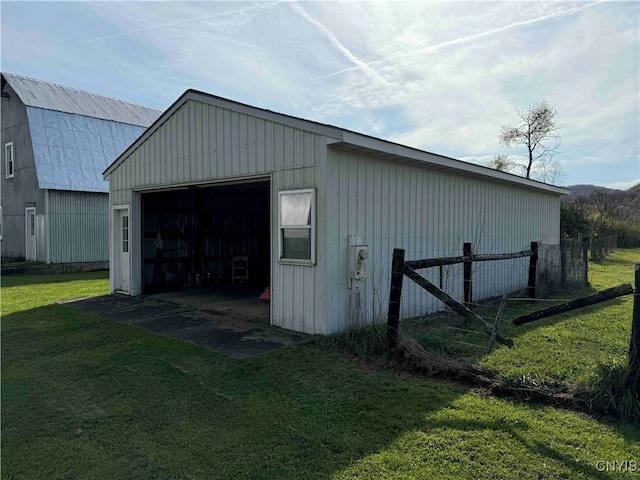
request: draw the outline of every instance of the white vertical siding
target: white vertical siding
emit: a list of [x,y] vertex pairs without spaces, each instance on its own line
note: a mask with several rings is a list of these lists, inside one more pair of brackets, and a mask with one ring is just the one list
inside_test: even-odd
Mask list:
[[[327,208],[327,318],[329,332],[343,328],[351,320],[346,317],[351,292],[348,288],[348,234],[361,234],[370,248],[370,276],[363,282],[362,305],[365,315],[383,317],[387,307],[392,248],[405,248],[407,259],[462,255],[463,242],[472,242],[476,253],[505,253],[527,249],[531,241],[559,243],[559,196],[419,166],[386,160],[362,154],[331,148],[328,153]],[[528,258],[509,261],[475,263],[473,293],[476,299],[504,293],[526,283]],[[403,292],[403,316],[410,316],[442,308],[441,304],[405,279],[406,288]],[[443,274],[443,287],[457,298],[462,298],[462,265],[445,267]],[[440,279],[438,268],[422,270],[427,277],[438,285]]]
[[325,144],[322,136],[274,122],[191,100],[187,102],[170,117],[110,175],[110,190],[154,188],[179,184],[206,182],[218,179],[233,178],[316,165],[319,148]]
[[272,323],[285,328],[311,333],[323,333],[325,307],[321,282],[326,267],[324,263],[325,250],[318,242],[317,265],[313,267],[282,265],[278,262],[277,192],[284,189],[317,188],[317,222],[325,221],[320,207],[323,197],[317,165],[326,157],[326,139],[321,135],[253,116],[197,101],[189,100],[168,118],[131,154],[109,175],[111,205],[131,205],[130,220],[132,227],[131,257],[132,261],[131,294],[140,293],[142,282],[140,260],[141,253],[136,242],[140,232],[134,233],[134,226],[139,230],[141,224],[138,194],[132,191],[168,187],[183,184],[196,184],[254,176],[269,175],[272,180]]
[[[317,168],[308,167],[277,172],[272,177],[272,222],[273,226],[272,245],[272,323],[281,327],[313,334],[325,334],[326,305],[324,301],[324,295],[326,271],[326,222],[320,185],[320,181]],[[312,266],[284,264],[279,263],[278,196],[278,191],[300,188],[316,188],[316,265]]]

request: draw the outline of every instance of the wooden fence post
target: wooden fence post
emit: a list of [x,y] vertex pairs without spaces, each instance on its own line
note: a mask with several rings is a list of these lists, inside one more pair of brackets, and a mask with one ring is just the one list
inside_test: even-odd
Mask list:
[[472,299],[472,244],[467,242],[463,244],[463,255],[465,259],[464,264],[463,273],[464,271],[463,289],[464,293],[464,303],[465,307],[471,309]]
[[582,241],[582,246],[583,268],[583,282],[586,287],[589,284],[588,279],[588,255],[589,241],[589,237],[585,237]]
[[635,264],[635,288],[633,306],[632,327],[629,351],[629,369],[627,379],[627,387],[640,398],[640,264]]
[[490,339],[487,352],[489,353],[492,351],[496,338],[500,324],[502,318],[503,312],[507,298],[507,294],[504,294],[499,305],[495,321],[491,332]]
[[388,346],[390,350],[396,349],[397,345],[402,288],[403,280],[403,274],[401,270],[404,264],[405,257],[405,253],[404,249],[394,249],[392,263],[390,292],[388,313],[387,326],[387,336]]
[[561,279],[561,284],[564,288],[567,284],[567,246],[565,241],[561,240],[560,243],[560,257]]
[[538,242],[531,242],[531,251],[533,252],[530,258],[529,272],[528,279],[528,287],[527,291],[528,295],[528,298],[536,298],[536,277],[537,273],[538,251]]

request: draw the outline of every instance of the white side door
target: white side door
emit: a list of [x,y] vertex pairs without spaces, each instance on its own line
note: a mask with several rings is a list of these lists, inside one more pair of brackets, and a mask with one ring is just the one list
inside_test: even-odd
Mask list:
[[26,207],[25,212],[25,261],[36,261],[36,207]]
[[117,210],[119,219],[118,218],[119,232],[117,238],[119,238],[119,244],[116,249],[119,253],[119,290],[129,292],[130,286],[130,269],[129,246],[129,213],[128,209]]

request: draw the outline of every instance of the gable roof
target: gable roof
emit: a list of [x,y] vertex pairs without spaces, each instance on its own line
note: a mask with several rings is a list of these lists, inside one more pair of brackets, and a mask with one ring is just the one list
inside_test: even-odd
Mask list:
[[2,75],[26,106],[79,115],[122,123],[146,127],[150,125],[158,118],[162,111],[158,109],[129,102],[49,82],[11,74],[3,73]]
[[446,171],[460,175],[483,178],[498,182],[559,195],[564,195],[570,192],[566,189],[482,166],[421,150],[338,127],[267,110],[196,90],[190,89],[182,94],[148,129],[119,156],[103,173],[105,179],[131,154],[169,118],[188,101],[196,101],[286,125],[326,136],[330,147],[360,152],[396,161],[415,164]]
[[161,110],[132,103],[44,81],[2,73],[2,84],[8,83],[25,106],[27,115],[39,188],[46,189],[108,193],[108,184],[102,176],[102,171],[112,162],[162,114]]

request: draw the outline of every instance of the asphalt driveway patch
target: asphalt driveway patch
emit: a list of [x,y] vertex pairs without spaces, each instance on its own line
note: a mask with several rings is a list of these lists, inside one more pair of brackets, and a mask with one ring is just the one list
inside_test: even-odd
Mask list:
[[76,307],[93,312],[113,321],[141,327],[151,332],[174,337],[209,348],[232,358],[243,358],[308,341],[312,336],[279,328],[266,324],[260,319],[254,322],[246,318],[246,312],[239,312],[239,317],[234,317],[234,312],[232,308],[222,312],[203,310],[187,303],[179,303],[151,295],[132,297],[117,295],[108,295],[79,300],[73,303]]

